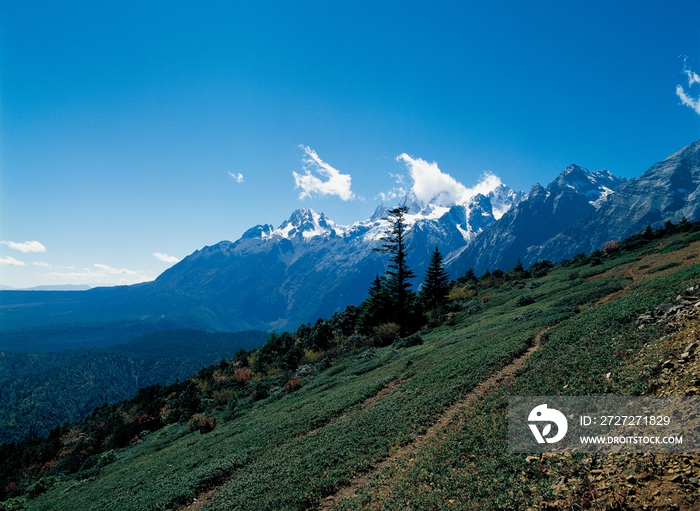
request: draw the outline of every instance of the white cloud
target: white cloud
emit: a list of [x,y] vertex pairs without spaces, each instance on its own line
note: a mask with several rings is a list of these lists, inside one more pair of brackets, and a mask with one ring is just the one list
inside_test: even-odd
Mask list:
[[686,55],[683,60],[684,66],[683,72],[685,73],[688,78],[688,86],[691,87],[695,83],[700,83],[700,75],[699,75],[688,68],[687,63],[688,58]]
[[236,182],[241,183],[244,181],[243,175],[240,173],[235,174],[229,171],[228,172],[228,173]]
[[[689,91],[687,92],[681,85],[677,85],[676,90],[677,95],[681,101],[681,103],[693,109],[696,113],[700,114],[700,98],[694,98],[690,96]],[[689,90],[696,83],[700,83],[700,75],[694,72],[687,67],[687,56],[684,60],[684,69],[683,71],[686,75],[688,79],[688,86]]]
[[174,256],[170,256],[164,253],[156,252],[157,253],[153,253],[153,256],[157,258],[158,260],[169,263],[176,263],[180,261],[180,259]]
[[31,264],[35,266],[46,267],[51,267],[51,265],[45,262],[40,261],[36,261]]
[[[133,284],[149,280],[143,273],[123,268],[121,269],[113,268],[107,265],[97,263],[90,267],[84,268],[79,271],[61,271],[53,272],[43,275],[59,283],[68,284],[85,283],[97,285],[124,285]],[[72,269],[72,267],[66,267],[66,269]]]
[[689,96],[685,91],[681,85],[677,85],[676,89],[676,93],[679,98],[683,104],[693,109],[696,113],[700,114],[700,98],[696,99]]
[[468,188],[448,174],[442,172],[435,162],[429,163],[419,158],[415,159],[404,153],[396,157],[398,161],[402,161],[407,165],[410,175],[413,180],[413,185],[412,189],[418,199],[425,203],[431,202],[437,204],[446,206],[466,203],[472,197],[478,194],[486,195],[502,184],[501,179],[491,172],[486,172],[474,187]]
[[[348,174],[343,174],[339,171],[320,159],[315,151],[309,147],[301,146],[306,154],[302,160],[305,165],[303,168],[305,174],[300,174],[293,172],[295,183],[295,188],[301,188],[302,192],[300,193],[299,198],[311,197],[315,194],[322,195],[337,195],[341,200],[346,201],[354,199],[355,195],[351,190],[351,176]],[[324,178],[328,178],[325,181],[313,174],[314,171]]]
[[17,260],[12,257],[8,256],[5,257],[0,257],[0,265],[26,266],[25,265],[25,263],[21,261]]
[[398,197],[403,197],[407,192],[406,188],[400,187],[395,187],[387,192],[380,192],[374,199],[379,199],[383,202],[388,202]]
[[402,184],[404,181],[404,177],[406,177],[402,174],[397,174],[389,173],[390,176],[396,180],[394,181],[398,184]]
[[44,245],[37,241],[29,241],[21,243],[10,241],[0,241],[1,244],[4,244],[11,248],[11,249],[18,250],[25,253],[32,252],[45,252],[46,250]]
[[116,269],[104,264],[95,263],[93,266],[98,268],[106,274],[111,275],[137,275],[138,272],[122,268],[123,269]]

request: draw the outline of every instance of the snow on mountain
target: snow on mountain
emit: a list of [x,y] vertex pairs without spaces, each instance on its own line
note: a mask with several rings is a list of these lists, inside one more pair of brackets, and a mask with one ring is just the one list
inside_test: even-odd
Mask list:
[[598,170],[592,172],[578,165],[572,164],[566,168],[550,186],[553,193],[565,188],[571,189],[585,196],[589,203],[598,210],[610,194],[614,193],[614,190],[628,179],[614,176],[609,170]]
[[[462,249],[490,223],[499,218],[522,199],[524,193],[516,192],[495,179],[496,186],[485,195],[479,193],[473,196],[464,204],[453,204],[447,205],[437,196],[427,204],[421,201],[412,189],[403,196],[397,205],[408,209],[405,218],[409,237],[414,228],[424,232],[434,230],[434,235],[427,237],[436,239],[440,236],[451,241],[447,243],[435,243],[448,252]],[[349,239],[359,238],[374,246],[385,235],[388,224],[386,220],[389,208],[380,203],[369,219],[358,221],[348,226],[340,225],[327,218],[324,213],[318,213],[311,209],[304,208],[294,211],[290,217],[277,228],[267,224],[255,226],[244,233],[242,239],[255,238],[266,239],[279,238],[309,241],[318,237],[339,237]],[[455,239],[454,233],[460,235]]]
[[592,172],[578,165],[570,165],[554,180],[544,187],[536,183],[527,195],[513,205],[495,222],[489,223],[478,238],[462,250],[458,257],[452,257],[447,263],[453,276],[463,274],[469,267],[478,272],[490,268],[508,268],[513,266],[519,258],[526,264],[536,261],[531,257],[532,247],[544,242],[562,231],[575,222],[592,214],[599,209],[615,194],[615,190],[628,180],[619,178],[606,170]]
[[318,236],[331,235],[336,236],[344,234],[347,228],[336,224],[327,218],[324,213],[318,213],[310,209],[305,208],[294,211],[288,220],[282,223],[279,228],[265,232],[261,230],[261,237],[271,237],[276,235],[285,238],[290,239],[294,237],[300,237],[304,239],[309,239]]
[[[306,208],[297,210],[277,228],[267,224],[251,227],[237,242],[223,242],[193,254],[161,276],[156,283],[182,293],[202,293],[204,288],[212,288],[216,294],[229,296],[226,308],[236,307],[248,313],[236,316],[248,326],[282,328],[329,315],[348,303],[359,303],[366,295],[368,285],[376,275],[384,272],[386,256],[373,250],[379,245],[389,226],[387,219],[389,208],[381,203],[369,218],[349,225],[338,225],[321,213]],[[411,248],[407,261],[418,277],[423,275],[433,250],[438,247],[447,260],[456,258],[488,225],[496,221],[494,211],[505,212],[522,197],[495,178],[493,187],[482,187],[484,192],[459,196],[469,198],[465,204],[448,203],[444,193],[427,202],[420,200],[412,190],[397,203],[406,207],[407,240]],[[202,272],[204,266],[211,267],[210,271]],[[414,285],[419,286],[421,276]]]
[[517,192],[503,184],[501,184],[488,193],[487,197],[491,204],[493,216],[496,220],[500,219],[504,214],[523,199],[526,193],[522,192]]

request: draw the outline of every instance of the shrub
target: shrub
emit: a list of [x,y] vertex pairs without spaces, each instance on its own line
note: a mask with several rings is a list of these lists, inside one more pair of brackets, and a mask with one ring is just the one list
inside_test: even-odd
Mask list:
[[198,390],[195,382],[190,381],[185,388],[175,400],[177,407],[182,413],[182,418],[186,418],[203,410],[202,396]]
[[98,465],[102,467],[112,463],[117,460],[117,456],[115,450],[108,450],[100,455]]
[[466,301],[472,298],[476,295],[476,290],[474,289],[463,286],[459,286],[452,289],[448,294],[447,299],[453,301]]
[[582,266],[586,264],[591,260],[587,257],[585,253],[579,253],[571,259],[562,261],[561,264],[562,267],[578,267]]
[[230,396],[227,402],[226,408],[230,411],[234,410],[238,404],[238,396],[235,392],[230,395]]
[[214,430],[216,426],[216,417],[208,418],[199,414],[194,414],[190,419],[187,424],[188,431],[193,432],[198,430],[201,434],[205,434]]
[[374,328],[374,337],[375,343],[379,346],[386,346],[390,344],[395,340],[399,338],[400,332],[400,327],[395,323],[384,323]]
[[340,344],[340,348],[342,353],[350,353],[355,351],[367,345],[367,338],[363,335],[357,332],[355,332],[350,335],[346,337],[342,340]]
[[657,267],[655,267],[647,271],[647,274],[652,274],[654,273],[663,271],[671,268],[676,267],[681,265],[681,263],[676,261],[674,261]]
[[516,302],[516,306],[520,307],[529,305],[535,303],[535,301],[533,297],[527,295],[523,295],[518,298]]
[[419,333],[415,333],[405,338],[398,339],[393,342],[393,346],[398,349],[403,348],[420,345],[424,342],[422,337]]
[[258,386],[251,391],[250,398],[254,401],[259,401],[268,397],[269,397],[269,393],[268,389],[262,386]]
[[545,276],[554,266],[553,262],[546,260],[542,260],[534,263],[529,269],[529,271],[533,277],[538,278]]
[[301,378],[297,375],[295,376],[284,384],[285,392],[288,394],[300,389],[303,385]]
[[196,425],[196,429],[201,433],[199,434],[205,434],[214,430],[216,426],[216,416],[211,418],[204,418],[199,420]]
[[55,476],[48,476],[40,479],[35,482],[28,487],[27,493],[32,497],[36,497],[44,493],[50,489],[58,483],[58,478]]
[[319,360],[314,366],[316,371],[323,371],[327,369],[333,365],[333,363],[330,357],[329,356],[325,356]]
[[441,325],[446,315],[446,310],[442,307],[438,307],[440,308],[430,310],[426,313],[426,317],[427,323],[429,327],[435,327]]
[[606,255],[609,254],[619,251],[619,244],[617,240],[613,240],[611,241],[605,242],[603,245],[603,251]]
[[26,498],[22,497],[15,497],[17,498],[12,498],[0,503],[0,511],[22,511],[27,509]]
[[217,390],[211,393],[211,398],[213,401],[214,406],[220,406],[228,403],[232,395],[235,395],[235,390],[231,388],[224,388],[226,389]]
[[252,378],[254,374],[250,369],[246,368],[237,368],[233,374],[233,378],[238,381],[244,383],[248,383]]

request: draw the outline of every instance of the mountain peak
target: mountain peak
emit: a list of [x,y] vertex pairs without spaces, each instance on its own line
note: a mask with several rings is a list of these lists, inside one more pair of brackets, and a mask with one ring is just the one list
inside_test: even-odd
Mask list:
[[398,207],[407,207],[408,209],[407,214],[418,214],[426,205],[416,196],[415,192],[411,189],[399,202]]
[[274,229],[272,225],[267,224],[261,225],[257,225],[245,231],[241,237],[241,239],[256,238],[261,238],[269,236],[273,231]]
[[284,222],[280,228],[286,224],[290,223],[297,226],[314,220],[314,218],[320,216],[313,210],[309,208],[301,208],[292,212],[289,219]]
[[296,237],[306,239],[326,235],[336,235],[344,229],[327,218],[324,213],[318,213],[311,209],[305,208],[301,208],[293,212],[288,220],[282,223],[278,229],[274,230],[271,234],[276,234],[286,238]]
[[519,203],[525,196],[525,192],[517,192],[504,184],[501,184],[490,191],[486,197],[489,200],[493,216],[497,220],[501,218],[504,214]]
[[553,181],[547,186],[547,191],[556,197],[568,191],[584,195],[590,204],[598,209],[607,198],[611,194],[623,183],[628,179],[618,177],[614,175],[608,170],[598,170],[592,172],[585,168],[576,164],[571,164]]
[[382,202],[375,210],[371,217],[369,218],[370,222],[374,222],[386,218],[388,214],[388,210],[384,205]]

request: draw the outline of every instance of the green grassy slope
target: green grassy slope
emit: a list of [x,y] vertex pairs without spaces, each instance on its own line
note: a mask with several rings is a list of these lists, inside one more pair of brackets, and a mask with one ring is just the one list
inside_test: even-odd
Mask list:
[[671,274],[665,274],[630,287],[624,295],[613,301],[590,308],[551,329],[544,338],[542,348],[532,356],[525,370],[513,381],[490,394],[472,410],[465,410],[454,426],[446,431],[440,442],[418,452],[410,464],[404,461],[377,474],[356,498],[343,501],[337,508],[344,510],[375,509],[380,503],[383,510],[434,509],[458,502],[473,503],[474,508],[495,509],[522,509],[553,498],[553,486],[561,476],[576,477],[586,455],[562,456],[550,463],[558,468],[528,461],[526,455],[507,454],[507,414],[508,395],[637,395],[645,389],[648,381],[627,363],[647,343],[654,343],[661,335],[657,329],[638,330],[633,324],[638,315],[660,304],[674,299],[678,291],[700,282],[700,264],[690,264]]
[[[549,494],[552,482],[546,471],[521,456],[506,454],[505,412],[508,395],[639,393],[646,386],[645,376],[627,370],[626,360],[644,344],[661,336],[654,327],[640,331],[633,326],[638,314],[675,298],[678,291],[700,281],[700,265],[691,256],[700,249],[688,234],[679,234],[589,266],[587,260],[553,270],[548,276],[482,289],[442,326],[423,333],[423,345],[398,349],[393,346],[347,355],[338,364],[317,373],[301,375],[304,386],[293,394],[273,389],[269,398],[254,403],[244,399],[235,418],[227,418],[220,407],[217,427],[210,433],[189,432],[184,424],[174,424],[142,437],[136,445],[118,451],[114,462],[53,481],[50,490],[27,501],[27,509],[134,510],[176,509],[192,502],[200,493],[218,486],[201,509],[299,510],[315,507],[338,488],[426,430],[440,414],[481,381],[525,352],[537,333],[550,326],[541,346],[515,380],[491,393],[433,445],[418,452],[414,460],[377,474],[354,500],[341,502],[338,508],[430,509],[457,504],[492,509],[521,509]],[[673,261],[679,264],[659,269]]]

